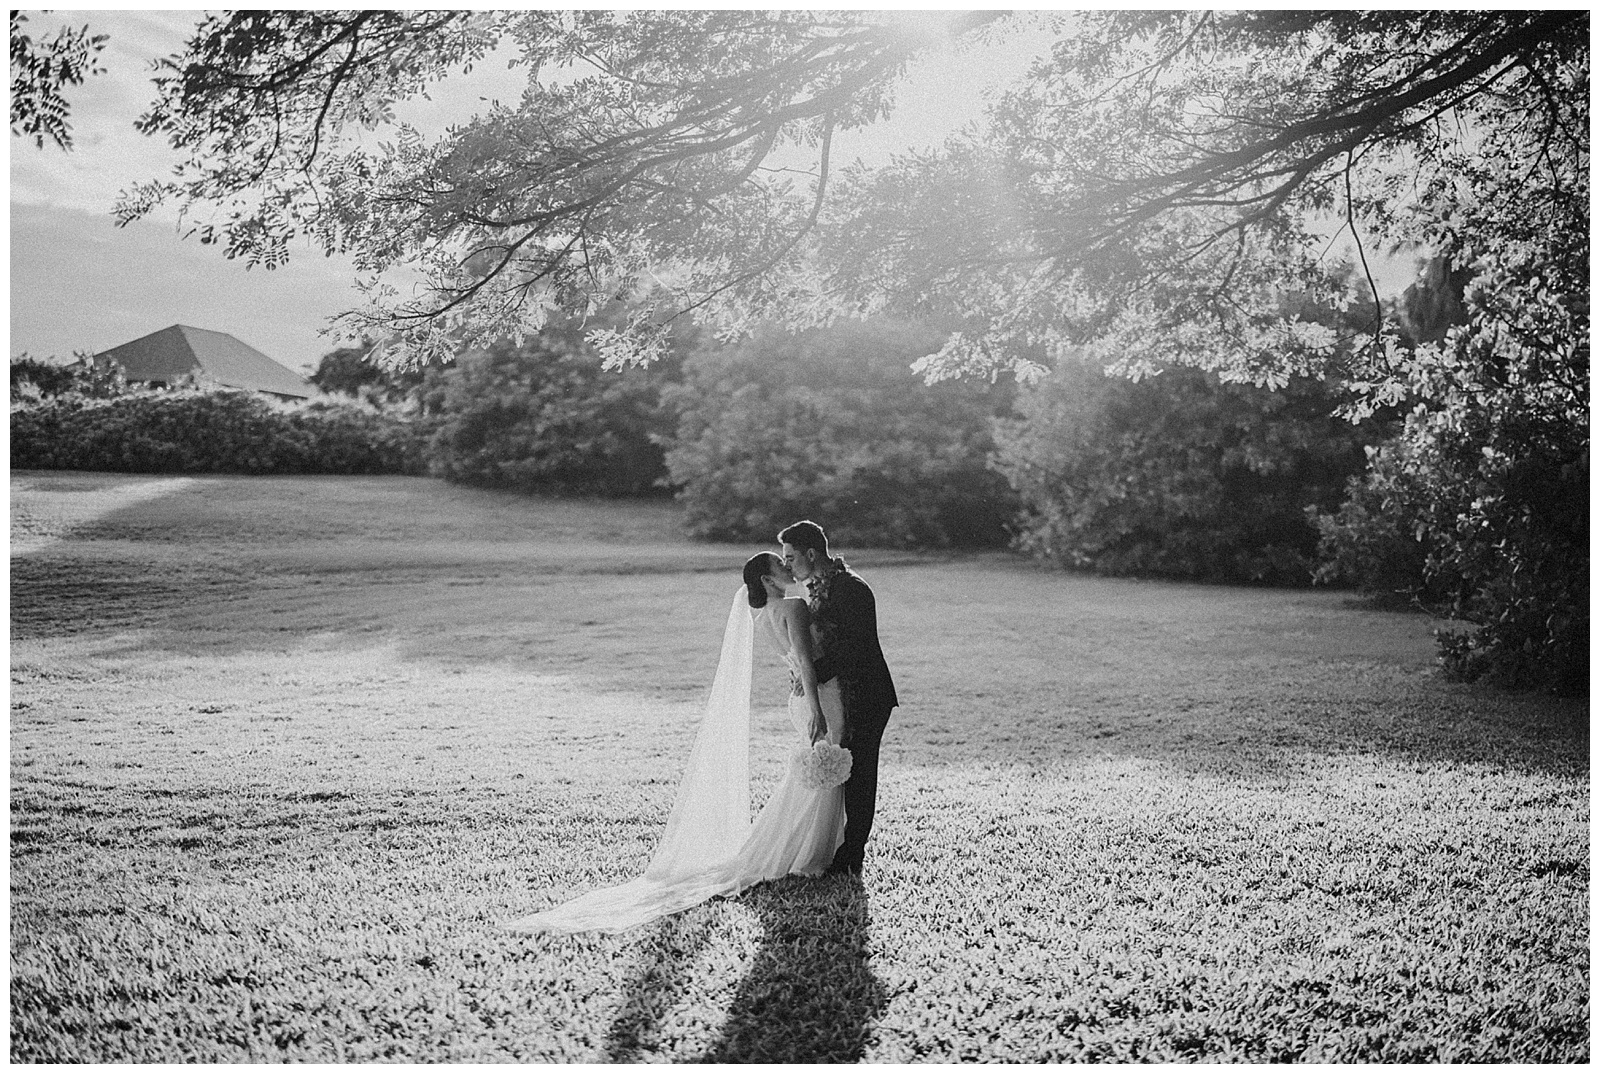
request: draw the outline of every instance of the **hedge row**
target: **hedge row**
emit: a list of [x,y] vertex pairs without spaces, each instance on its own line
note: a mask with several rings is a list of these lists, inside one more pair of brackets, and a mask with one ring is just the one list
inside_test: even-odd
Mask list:
[[422,436],[411,421],[354,406],[321,402],[292,407],[271,403],[257,394],[235,391],[139,393],[103,401],[66,397],[12,410],[10,421],[11,465],[15,468],[60,469],[161,473],[329,474],[419,474],[425,472]]

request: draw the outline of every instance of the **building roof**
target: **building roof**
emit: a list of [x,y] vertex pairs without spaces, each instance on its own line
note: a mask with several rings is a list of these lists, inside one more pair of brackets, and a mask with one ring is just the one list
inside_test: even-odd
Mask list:
[[229,387],[260,391],[282,396],[309,399],[316,390],[300,375],[229,334],[181,325],[174,325],[100,353],[95,358],[113,360],[120,364],[129,380],[170,382],[192,373],[200,380]]

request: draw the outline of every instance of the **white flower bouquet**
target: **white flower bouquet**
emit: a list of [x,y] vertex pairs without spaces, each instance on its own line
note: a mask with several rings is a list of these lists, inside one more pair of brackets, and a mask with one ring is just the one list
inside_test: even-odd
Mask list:
[[853,760],[849,750],[830,743],[823,739],[810,746],[798,746],[792,751],[790,763],[802,785],[810,789],[820,790],[838,786],[849,778]]

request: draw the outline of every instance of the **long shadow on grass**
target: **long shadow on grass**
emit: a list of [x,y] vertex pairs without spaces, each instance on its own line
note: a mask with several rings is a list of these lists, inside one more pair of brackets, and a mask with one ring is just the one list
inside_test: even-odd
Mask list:
[[678,914],[659,920],[650,927],[650,934],[642,947],[656,955],[641,966],[625,987],[618,1013],[606,1033],[605,1052],[607,1061],[619,1063],[638,1062],[644,1052],[651,1048],[661,1019],[672,1007],[689,975],[696,955],[710,941],[709,926],[701,914]]
[[835,878],[816,880],[791,878],[748,892],[742,899],[757,915],[764,931],[758,953],[732,1004],[719,1039],[698,1060],[704,1062],[855,1062],[861,1059],[872,1026],[887,1003],[887,994],[868,966],[870,914],[867,894],[859,879]]

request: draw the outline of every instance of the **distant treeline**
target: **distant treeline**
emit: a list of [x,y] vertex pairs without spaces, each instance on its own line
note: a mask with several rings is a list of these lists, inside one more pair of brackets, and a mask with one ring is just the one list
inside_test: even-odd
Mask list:
[[690,338],[652,367],[605,371],[575,327],[465,351],[447,366],[399,373],[367,360],[367,348],[345,348],[326,355],[310,379],[325,393],[319,401],[297,405],[239,391],[130,388],[111,372],[84,362],[69,366],[13,360],[13,466],[150,472],[429,473],[465,484],[530,492],[621,497],[677,495],[689,533],[713,539],[766,541],[795,516],[823,519],[840,544],[907,548],[998,549],[1013,544],[1074,567],[1108,572],[1274,584],[1310,584],[1318,533],[1306,507],[1334,508],[1364,461],[1356,428],[1329,416],[1337,400],[1316,382],[1277,393],[1226,384],[1184,368],[1136,384],[1067,362],[1036,388],[957,380],[927,386],[909,367],[944,338],[938,327],[884,319],[799,333],[767,328],[732,346]]
[[[1587,602],[1556,560],[1586,531],[1565,475],[1552,472],[1540,515],[1524,514],[1521,546],[1542,558],[1498,589],[1483,580],[1497,569],[1439,512],[1471,490],[1471,480],[1442,461],[1406,454],[1397,414],[1353,424],[1332,415],[1343,399],[1338,385],[1300,377],[1277,390],[1227,383],[1193,368],[1175,367],[1135,382],[1065,359],[1037,385],[960,381],[925,385],[909,364],[940,346],[942,327],[883,319],[797,333],[767,328],[732,346],[692,336],[652,367],[605,371],[576,327],[464,351],[449,365],[399,373],[368,361],[365,347],[330,352],[311,378],[325,394],[321,401],[289,405],[246,393],[195,389],[137,390],[93,366],[12,360],[11,450],[13,467],[178,472],[431,474],[470,485],[549,494],[677,497],[691,535],[768,543],[781,525],[802,515],[823,521],[842,546],[948,549],[1016,548],[1067,567],[1104,573],[1272,585],[1346,584],[1390,603],[1461,613],[1463,593],[1500,592],[1504,599],[1473,604],[1477,633],[1441,637],[1442,660],[1458,674],[1576,694],[1587,687]],[[1482,643],[1490,634],[1508,639],[1515,651]]]

